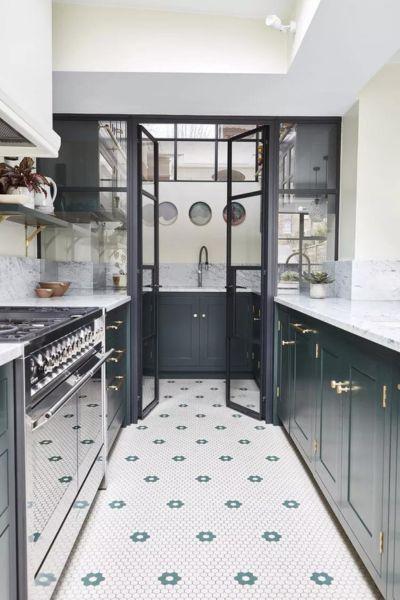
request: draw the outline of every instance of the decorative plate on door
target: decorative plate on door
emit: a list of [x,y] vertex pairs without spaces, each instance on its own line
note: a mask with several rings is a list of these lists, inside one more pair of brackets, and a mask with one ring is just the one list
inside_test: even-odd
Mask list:
[[[232,226],[237,226],[241,224],[245,221],[246,217],[246,211],[243,205],[238,202],[232,202]],[[225,206],[223,213],[223,217],[226,223],[227,221],[227,206]]]
[[209,223],[212,217],[212,211],[210,207],[207,203],[203,202],[196,202],[190,207],[189,214],[190,219],[193,224],[199,226],[203,226]]
[[159,224],[166,226],[171,225],[177,221],[178,215],[178,210],[176,206],[171,202],[166,201],[159,204]]

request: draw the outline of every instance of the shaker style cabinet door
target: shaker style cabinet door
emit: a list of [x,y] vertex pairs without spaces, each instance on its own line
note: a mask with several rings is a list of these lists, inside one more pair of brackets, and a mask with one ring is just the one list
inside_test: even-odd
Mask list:
[[400,370],[396,369],[394,373],[394,391],[392,403],[391,452],[390,465],[391,463],[390,482],[391,486],[390,499],[389,532],[389,553],[388,576],[388,585],[387,598],[390,600],[400,600]]
[[306,459],[310,462],[314,452],[314,428],[317,392],[319,385],[316,375],[316,364],[318,360],[316,356],[316,345],[318,341],[318,333],[313,323],[303,319],[297,321],[297,316],[295,322],[291,319],[290,326],[295,343],[294,348],[294,376],[292,400],[293,406],[291,425],[291,434]]
[[160,294],[159,307],[159,363],[161,371],[172,371],[176,368],[187,368],[196,367],[199,362],[199,330],[200,308],[198,295],[189,293],[173,293],[165,292]]
[[200,295],[200,310],[199,314],[200,322],[200,366],[204,368],[216,369],[219,368],[222,372],[225,368],[226,358],[226,302],[223,294],[216,294],[210,295],[205,292]]
[[277,393],[277,412],[280,419],[286,430],[289,431],[289,427],[291,411],[291,402],[292,372],[292,365],[293,347],[295,342],[291,338],[291,333],[289,327],[289,314],[285,311],[279,309],[278,318],[277,345],[277,384],[278,388]]
[[0,566],[0,597],[5,600],[16,600],[16,584],[15,577],[16,573],[15,556],[15,509],[14,505],[15,499],[13,470],[14,466],[14,445],[13,430],[14,426],[13,409],[14,400],[13,393],[13,365],[0,366]]
[[364,343],[354,343],[350,345],[348,358],[349,372],[348,385],[343,388],[343,449],[342,472],[342,494],[340,506],[343,515],[368,558],[373,569],[378,583],[384,572],[384,564],[387,554],[386,548],[387,532],[387,501],[385,487],[389,485],[388,474],[390,439],[390,412],[389,408],[391,384],[391,374],[384,357],[380,358],[382,351],[372,350]]
[[342,438],[342,411],[344,394],[343,390],[348,383],[348,371],[347,364],[344,358],[344,346],[340,337],[333,331],[324,331],[320,335],[319,349],[320,363],[320,388],[317,397],[316,428],[315,438],[316,442],[315,471],[317,476],[335,502],[339,502],[340,498],[341,480]]

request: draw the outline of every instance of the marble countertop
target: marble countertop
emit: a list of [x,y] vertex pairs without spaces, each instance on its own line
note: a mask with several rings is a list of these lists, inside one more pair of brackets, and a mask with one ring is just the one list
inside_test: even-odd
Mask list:
[[328,298],[321,300],[312,299],[305,295],[283,295],[275,297],[275,302],[315,318],[346,331],[359,336],[393,350],[400,352],[400,301],[368,301],[348,300],[340,298]]
[[[206,292],[211,293],[215,292],[220,293],[226,293],[226,287],[201,287],[203,288],[195,287],[183,287],[173,286],[169,287],[164,285],[160,290],[160,292],[180,292],[185,293]],[[248,292],[259,293],[258,291],[253,289],[249,287],[243,288],[238,288],[236,293],[244,292]]]
[[0,343],[0,366],[8,363],[23,355],[24,345],[23,343]]
[[[29,298],[22,298],[11,301],[12,306],[47,307],[97,307],[109,311],[130,301],[131,298],[125,292],[109,290],[92,290],[79,293],[69,293],[62,297],[56,297],[45,299],[35,297]],[[9,304],[2,302],[1,306],[8,306]]]

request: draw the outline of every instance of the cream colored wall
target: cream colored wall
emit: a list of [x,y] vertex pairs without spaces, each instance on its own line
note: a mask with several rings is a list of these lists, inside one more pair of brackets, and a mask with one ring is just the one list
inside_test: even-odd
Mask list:
[[[160,262],[165,263],[197,263],[200,246],[204,244],[208,247],[210,263],[226,263],[226,224],[222,215],[226,203],[227,193],[227,184],[222,182],[218,183],[169,182],[160,184],[160,202],[169,201],[175,203],[179,213],[178,218],[174,224],[167,226],[160,225]],[[239,263],[258,264],[260,256],[259,242],[260,244],[259,200],[256,196],[245,200],[241,201],[246,210],[246,220],[240,225],[233,228],[233,244],[236,252],[235,258]],[[188,213],[192,204],[199,201],[208,203],[212,210],[212,219],[206,226],[197,226],[191,223]],[[244,183],[247,191],[250,187]]]
[[359,97],[359,130],[357,196],[357,211],[355,245],[355,255],[357,259],[400,259],[400,85],[400,64],[391,64],[385,66],[362,91]]
[[263,19],[245,19],[232,17],[136,10],[119,7],[87,6],[55,4],[53,8],[53,67],[55,71],[82,71],[190,73],[285,73],[287,68],[287,39],[280,32],[266,28]]
[[357,185],[358,131],[359,107],[357,101],[343,117],[342,124],[341,188],[340,192],[339,223],[339,260],[350,260],[354,259],[355,247],[356,206],[357,198]]

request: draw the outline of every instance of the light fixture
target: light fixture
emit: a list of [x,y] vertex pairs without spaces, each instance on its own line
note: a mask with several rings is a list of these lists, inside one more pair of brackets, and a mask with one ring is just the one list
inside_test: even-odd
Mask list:
[[296,22],[292,20],[290,22],[288,25],[283,25],[281,19],[276,15],[268,15],[265,22],[267,26],[285,33],[295,33],[296,29]]

